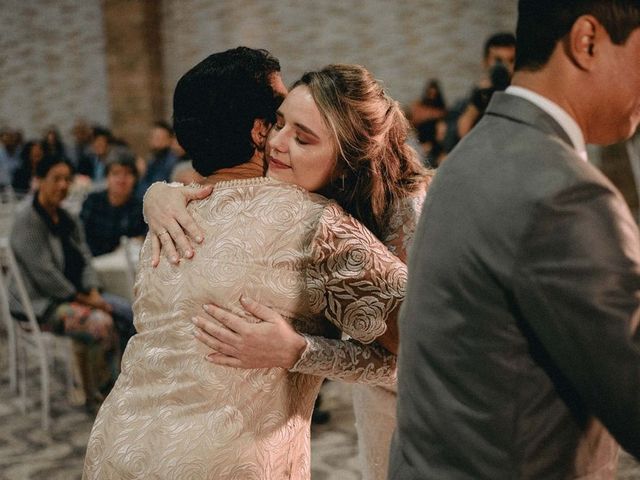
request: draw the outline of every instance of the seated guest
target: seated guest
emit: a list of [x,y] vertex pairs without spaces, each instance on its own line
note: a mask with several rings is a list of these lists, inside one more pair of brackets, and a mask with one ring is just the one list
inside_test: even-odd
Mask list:
[[[60,206],[67,194],[73,178],[72,167],[63,156],[50,156],[43,159],[35,166],[40,188],[34,193],[33,200],[24,204],[16,214],[10,242],[21,272],[35,314],[43,329],[70,336],[94,351],[105,354],[108,365],[114,366],[115,333],[113,328],[115,316],[119,316],[121,322],[132,321],[130,306],[127,321],[125,308],[119,298],[99,293],[97,275],[91,265],[91,256],[85,242],[81,223]],[[81,362],[81,370],[88,408],[94,408],[98,396],[98,374],[95,370],[96,364]],[[26,320],[25,312],[16,288],[11,284],[11,310],[16,318]],[[87,358],[98,358],[92,354]]]
[[84,225],[87,243],[93,255],[96,256],[111,252],[117,248],[122,236],[131,237],[141,237],[146,235],[147,227],[143,220],[142,209],[142,202],[133,195],[138,176],[135,160],[132,156],[123,153],[106,165],[106,189],[89,194],[82,206],[80,217]]
[[111,161],[117,158],[125,152],[128,152],[128,147],[120,141],[114,138],[110,130],[100,127],[93,128],[93,139],[91,143],[91,152],[80,160],[78,166],[78,173],[89,177],[95,183],[104,183],[106,176],[106,165]]
[[145,171],[141,173],[141,177],[136,191],[137,196],[142,199],[146,191],[151,184],[157,181],[168,181],[175,165],[178,161],[178,159],[172,148],[175,136],[173,129],[169,124],[163,121],[157,121],[154,124],[149,137],[149,146],[152,153],[145,167]]
[[38,141],[32,140],[26,143],[20,153],[20,164],[13,174],[12,185],[15,192],[19,194],[26,194],[35,189],[34,182],[36,167],[42,159],[44,155],[44,149],[42,143]]

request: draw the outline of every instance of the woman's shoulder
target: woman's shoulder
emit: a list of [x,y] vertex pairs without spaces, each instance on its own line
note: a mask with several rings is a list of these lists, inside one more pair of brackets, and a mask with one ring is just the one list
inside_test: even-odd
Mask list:
[[301,206],[316,206],[321,209],[332,201],[321,195],[310,192],[294,184],[284,182],[267,177],[255,177],[242,179],[218,181],[215,185],[212,194],[208,197],[201,201],[192,203],[204,206],[222,202],[226,203],[233,202],[250,202],[266,200],[281,206],[286,203]]

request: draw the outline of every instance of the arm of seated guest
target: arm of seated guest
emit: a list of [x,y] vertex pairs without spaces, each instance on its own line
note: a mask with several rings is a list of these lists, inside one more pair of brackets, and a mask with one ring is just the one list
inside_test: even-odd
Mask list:
[[152,265],[156,267],[159,262],[161,250],[170,262],[178,263],[181,251],[185,258],[192,258],[194,253],[191,241],[199,243],[203,240],[203,231],[195,222],[187,210],[186,206],[190,201],[205,198],[210,195],[213,189],[211,185],[198,188],[193,188],[188,186],[172,185],[162,182],[156,182],[149,187],[145,194],[143,205],[144,217],[148,224],[152,242]]

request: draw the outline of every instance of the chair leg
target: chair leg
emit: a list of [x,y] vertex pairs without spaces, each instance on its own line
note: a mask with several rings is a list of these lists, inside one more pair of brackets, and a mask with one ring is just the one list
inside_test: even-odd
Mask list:
[[72,341],[70,339],[64,343],[65,352],[63,356],[64,360],[64,365],[66,380],[67,394],[70,395],[73,390],[74,386],[74,353]]
[[[9,367],[9,387],[10,391],[14,394],[18,392],[17,371],[17,346],[15,330],[13,330],[12,326],[9,326],[8,331],[8,345]],[[13,322],[13,319],[8,320]]]
[[42,352],[40,356],[41,384],[41,391],[42,427],[44,431],[49,431],[50,425],[50,388],[49,367],[46,352]]
[[18,345],[17,350],[18,358],[17,356],[18,370],[18,386],[20,402],[20,408],[22,413],[26,415],[26,404],[27,400],[26,389],[27,391],[26,379],[27,365],[28,357],[26,353],[26,347],[23,345]]

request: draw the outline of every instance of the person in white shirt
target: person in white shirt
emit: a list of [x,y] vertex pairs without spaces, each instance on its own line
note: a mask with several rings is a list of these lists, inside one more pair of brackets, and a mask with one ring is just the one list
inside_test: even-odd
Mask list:
[[389,474],[391,480],[433,478],[460,479],[614,479],[619,445],[640,459],[640,241],[636,225],[619,192],[603,174],[585,160],[585,143],[608,144],[631,136],[640,122],[640,2],[628,0],[520,0],[517,29],[516,64],[511,89],[494,94],[483,118],[447,158],[433,181],[418,225],[409,262],[408,290],[401,314],[398,389],[398,424],[392,445]]

